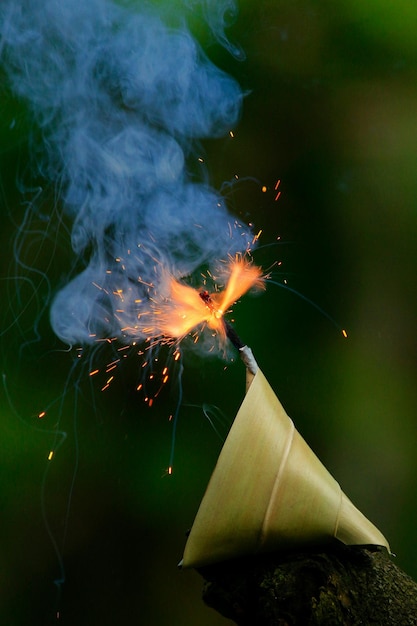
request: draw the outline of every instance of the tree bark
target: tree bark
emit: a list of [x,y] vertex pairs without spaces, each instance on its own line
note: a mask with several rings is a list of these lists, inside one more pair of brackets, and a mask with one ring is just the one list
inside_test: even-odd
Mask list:
[[384,548],[370,547],[348,547],[341,544],[328,549],[284,554],[272,554],[236,560],[199,569],[205,580],[203,595],[205,603],[240,626],[360,626],[408,626],[417,625],[417,584],[397,567]]

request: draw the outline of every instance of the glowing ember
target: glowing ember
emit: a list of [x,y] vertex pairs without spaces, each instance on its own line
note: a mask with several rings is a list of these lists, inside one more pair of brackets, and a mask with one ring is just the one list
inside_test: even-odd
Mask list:
[[200,325],[205,324],[224,338],[225,332],[222,317],[239,298],[251,288],[263,286],[261,269],[251,263],[246,259],[237,256],[230,261],[229,268],[229,278],[224,290],[203,297],[200,291],[179,282],[171,277],[169,281],[169,296],[155,313],[155,328],[156,334],[171,338],[181,338],[188,334],[192,329]]

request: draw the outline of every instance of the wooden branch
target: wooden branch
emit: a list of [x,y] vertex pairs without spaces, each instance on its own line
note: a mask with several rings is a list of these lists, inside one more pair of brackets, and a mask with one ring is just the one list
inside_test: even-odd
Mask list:
[[417,584],[397,567],[384,548],[338,545],[315,551],[267,555],[235,560],[198,569],[206,581],[203,592],[204,602],[240,626],[370,626],[417,626]]

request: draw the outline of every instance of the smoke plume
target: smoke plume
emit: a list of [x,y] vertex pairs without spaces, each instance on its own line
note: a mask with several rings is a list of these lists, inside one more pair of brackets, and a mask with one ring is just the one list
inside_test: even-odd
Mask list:
[[[93,343],[98,337],[145,338],[150,298],[164,297],[167,274],[179,278],[192,274],[200,266],[246,249],[251,234],[229,214],[221,196],[189,173],[187,162],[198,139],[223,135],[237,123],[242,97],[238,83],[211,63],[188,31],[183,16],[177,15],[175,28],[164,23],[162,8],[159,15],[145,2],[118,4],[109,0],[3,0],[0,9],[0,57],[13,93],[26,101],[42,133],[45,157],[38,165],[43,176],[54,182],[60,203],[72,222],[71,241],[75,256],[87,259],[84,269],[63,286],[52,301],[50,317],[54,332],[69,345]],[[215,3],[215,11],[209,10],[212,3],[201,0],[202,8],[220,43],[229,46],[224,33],[225,12],[233,6],[230,0]]]

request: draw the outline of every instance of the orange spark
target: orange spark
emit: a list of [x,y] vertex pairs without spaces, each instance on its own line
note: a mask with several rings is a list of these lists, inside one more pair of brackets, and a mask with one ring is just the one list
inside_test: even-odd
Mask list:
[[278,179],[276,184],[275,187],[275,191],[277,191],[276,198],[275,196],[275,200],[276,202],[279,198],[281,194],[281,191],[278,191],[279,186],[282,180]]
[[252,245],[256,243],[259,239],[263,231],[261,230],[263,229],[259,230],[257,234],[253,237],[252,244]]

